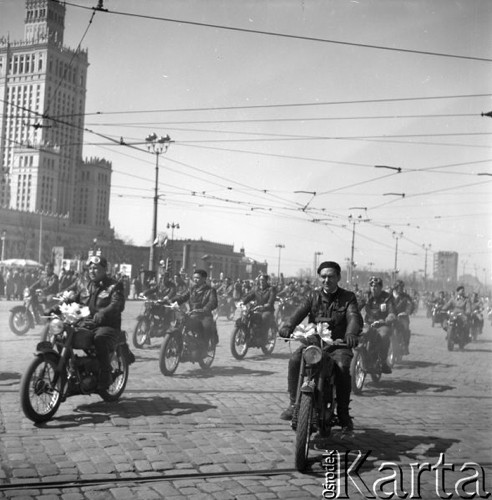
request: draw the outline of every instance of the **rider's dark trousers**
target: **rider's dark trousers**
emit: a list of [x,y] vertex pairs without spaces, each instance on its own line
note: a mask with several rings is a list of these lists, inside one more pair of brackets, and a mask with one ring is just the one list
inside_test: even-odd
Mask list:
[[270,311],[265,311],[259,312],[254,313],[255,321],[261,322],[261,330],[263,338],[265,342],[268,336],[269,329],[272,324],[273,320],[273,313]]
[[[338,417],[342,422],[349,417],[349,406],[351,391],[351,383],[350,366],[353,355],[351,348],[337,348],[329,352],[325,350],[323,356],[330,356],[335,363],[335,381],[337,397],[337,405]],[[305,347],[301,345],[292,355],[289,361],[288,370],[288,390],[291,404],[295,404],[302,354]]]
[[213,319],[212,315],[200,313],[195,314],[192,312],[190,318],[189,316],[188,324],[191,330],[199,334],[204,336],[205,338],[210,339],[217,335],[217,331],[215,322]]
[[410,338],[411,334],[410,327],[410,319],[407,317],[399,317],[397,320],[397,327],[401,331],[403,339],[407,348],[409,347]]
[[96,356],[99,362],[101,371],[111,371],[110,359],[110,355],[114,349],[119,335],[119,330],[108,326],[100,326],[95,329],[95,333],[93,341],[96,349]]

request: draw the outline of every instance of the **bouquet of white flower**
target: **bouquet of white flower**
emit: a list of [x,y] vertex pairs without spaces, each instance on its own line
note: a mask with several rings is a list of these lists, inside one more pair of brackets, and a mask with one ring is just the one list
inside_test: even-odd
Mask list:
[[75,302],[69,304],[65,303],[60,305],[60,310],[63,315],[68,322],[74,323],[81,319],[90,316],[90,311],[87,306],[83,306]]

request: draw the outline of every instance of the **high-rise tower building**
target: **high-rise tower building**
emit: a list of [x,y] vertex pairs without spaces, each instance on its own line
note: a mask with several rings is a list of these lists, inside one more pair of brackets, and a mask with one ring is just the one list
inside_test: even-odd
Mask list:
[[25,211],[40,211],[59,214],[72,214],[79,169],[82,160],[82,151],[88,57],[87,51],[69,49],[63,45],[65,10],[64,4],[54,0],[26,0],[26,11],[23,41],[11,41],[3,37],[0,42],[0,206]]

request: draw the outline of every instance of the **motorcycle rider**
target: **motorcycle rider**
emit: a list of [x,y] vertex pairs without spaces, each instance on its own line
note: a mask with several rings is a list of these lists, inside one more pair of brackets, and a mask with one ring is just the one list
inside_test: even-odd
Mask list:
[[466,338],[470,337],[469,336],[469,321],[468,319],[471,313],[471,307],[469,299],[465,296],[465,289],[463,285],[457,287],[455,296],[450,298],[443,306],[442,309],[444,311],[450,311],[456,313],[458,317],[458,321],[460,328],[463,332]]
[[166,300],[171,301],[176,295],[176,284],[171,280],[169,271],[164,271],[159,280],[159,283],[155,286],[150,288],[143,292],[144,295],[148,297],[156,297],[160,300]]
[[234,285],[230,277],[226,277],[223,282],[219,285],[217,289],[217,293],[218,297],[221,297],[224,302],[225,307],[228,312],[231,311],[232,313],[235,309],[235,305],[233,295],[234,297]]
[[415,308],[415,305],[411,297],[405,292],[404,288],[405,286],[403,280],[397,280],[392,287],[392,292],[395,308],[395,312],[397,316],[396,321],[396,328],[399,328],[402,334],[404,344],[405,354],[409,355],[409,344],[411,335],[410,326],[410,316],[413,312]]
[[476,321],[478,328],[478,333],[481,334],[483,333],[483,324],[484,326],[483,312],[484,308],[483,303],[478,293],[474,292],[470,300],[470,311],[471,309],[470,321]]
[[[321,288],[313,289],[307,294],[302,297],[300,305],[279,332],[280,336],[284,338],[289,338],[295,328],[307,315],[310,323],[316,323],[320,317],[330,319],[333,340],[343,339],[347,345],[326,353],[334,360],[336,368],[335,382],[336,386],[338,417],[344,434],[351,433],[353,429],[353,424],[349,412],[349,406],[351,390],[350,364],[353,356],[352,348],[356,347],[363,325],[355,294],[338,286],[341,276],[341,269],[338,263],[331,261],[325,261],[319,265],[317,272],[322,283]],[[290,401],[289,405],[279,417],[284,420],[291,420],[296,397],[297,386],[302,354],[305,347],[301,346],[292,355],[289,361],[288,374],[288,389]]]
[[[36,290],[40,289],[48,305],[52,302],[53,298],[59,291],[59,280],[58,276],[54,272],[54,267],[53,263],[49,262],[45,265],[45,270],[38,280],[33,283],[29,288],[32,298],[34,305],[37,305],[38,301],[38,298],[35,292]],[[34,312],[38,309],[34,307]]]
[[56,295],[59,291],[59,280],[58,276],[54,272],[54,264],[50,262],[45,265],[45,270],[39,279],[32,284],[30,288],[33,293],[37,289],[41,289],[44,296],[46,296],[47,301],[51,301],[54,295]]
[[71,300],[87,306],[90,311],[90,316],[82,322],[82,327],[95,332],[93,341],[100,367],[98,390],[107,389],[112,383],[110,359],[110,355],[120,334],[122,315],[125,305],[125,293],[123,283],[113,278],[107,274],[108,259],[101,255],[91,255],[86,263],[89,282],[79,281],[79,288]]
[[[393,373],[387,362],[387,359],[392,331],[391,323],[396,320],[395,307],[393,297],[383,289],[383,282],[381,278],[372,275],[369,281],[370,290],[360,307],[360,311],[365,310],[364,322],[368,325],[367,335],[371,337],[375,336],[376,344],[378,348],[378,353],[381,363],[381,372],[387,374]],[[376,322],[380,322],[385,324],[376,324],[372,326]]]
[[268,335],[268,331],[274,320],[274,305],[276,297],[276,287],[270,285],[269,280],[269,276],[265,273],[261,273],[257,279],[257,286],[243,297],[242,302],[244,304],[254,301],[256,306],[254,316],[260,323],[260,325],[263,341],[266,342]]
[[193,274],[192,279],[192,285],[189,290],[182,294],[177,296],[173,305],[180,305],[188,301],[190,310],[190,326],[191,330],[203,335],[203,339],[211,339],[215,346],[219,342],[216,324],[213,318],[212,311],[217,308],[218,303],[216,290],[207,283],[207,272],[202,269],[196,269]]

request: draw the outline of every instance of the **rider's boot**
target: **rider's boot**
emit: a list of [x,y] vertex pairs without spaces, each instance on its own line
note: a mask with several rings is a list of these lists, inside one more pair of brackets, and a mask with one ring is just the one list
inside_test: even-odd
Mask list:
[[289,406],[280,414],[280,419],[290,421],[288,420],[292,420],[296,398],[297,387],[298,379],[298,369],[296,372],[296,367],[291,367],[290,363],[289,361],[288,378]]
[[107,341],[104,337],[102,338],[96,335],[94,338],[94,344],[96,348],[96,356],[99,362],[100,370],[98,380],[97,390],[105,390],[113,383],[112,374],[112,370],[110,360],[110,348]]
[[353,423],[349,413],[349,408],[351,388],[351,382],[350,375],[345,375],[342,373],[336,383],[337,401],[337,414],[339,423],[342,429],[342,435],[350,435],[354,429]]

